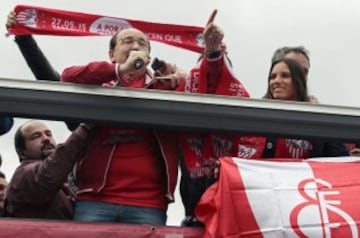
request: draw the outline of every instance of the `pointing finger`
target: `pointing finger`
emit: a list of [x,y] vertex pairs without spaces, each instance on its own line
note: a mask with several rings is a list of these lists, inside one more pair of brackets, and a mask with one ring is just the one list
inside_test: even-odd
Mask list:
[[217,12],[217,9],[214,9],[210,17],[207,22],[206,26],[214,22]]

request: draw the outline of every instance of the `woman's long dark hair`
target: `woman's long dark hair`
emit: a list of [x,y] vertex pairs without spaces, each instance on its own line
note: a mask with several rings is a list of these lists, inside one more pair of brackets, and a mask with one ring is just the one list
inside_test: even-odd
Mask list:
[[306,82],[306,78],[305,73],[303,69],[296,61],[291,59],[283,58],[272,63],[268,76],[268,84],[267,91],[264,97],[264,98],[273,99],[273,97],[271,94],[269,85],[271,73],[275,65],[281,62],[284,62],[288,67],[290,71],[292,82],[295,88],[296,95],[297,97],[296,101],[308,101],[308,94]]

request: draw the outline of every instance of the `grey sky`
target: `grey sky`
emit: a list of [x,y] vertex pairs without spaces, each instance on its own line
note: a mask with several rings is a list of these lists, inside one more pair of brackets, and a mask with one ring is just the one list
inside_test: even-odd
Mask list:
[[[236,73],[253,97],[259,98],[266,92],[267,78],[271,56],[275,49],[284,45],[291,46],[303,45],[310,51],[311,63],[309,78],[310,93],[318,97],[321,103],[352,106],[357,107],[360,97],[358,90],[360,86],[360,81],[357,77],[358,66],[357,53],[359,49],[360,35],[359,31],[360,17],[360,2],[355,0],[319,0],[315,1],[305,0],[196,0],[183,0],[179,1],[163,0],[142,1],[124,0],[120,1],[80,0],[75,1],[67,0],[42,0],[24,1],[3,0],[0,4],[0,18],[3,22],[2,34],[0,38],[1,60],[0,77],[26,79],[33,80],[34,78],[23,59],[11,37],[5,38],[5,22],[7,14],[17,4],[32,5],[139,20],[200,26],[204,25],[213,9],[219,9],[215,22],[223,28],[225,33],[225,41]],[[37,41],[55,68],[60,72],[66,67],[95,60],[107,60],[108,37],[70,37],[36,36]],[[152,55],[175,63],[184,69],[188,70],[195,64],[198,54],[158,43],[152,43]],[[4,160],[2,169],[9,179],[18,163],[13,147],[13,134],[20,121],[16,124],[11,133],[0,138],[0,150]],[[176,205],[171,205],[169,213],[169,224],[178,225],[182,216],[183,211],[178,196]],[[51,125],[58,142],[64,141],[68,133],[62,123],[56,123]]]

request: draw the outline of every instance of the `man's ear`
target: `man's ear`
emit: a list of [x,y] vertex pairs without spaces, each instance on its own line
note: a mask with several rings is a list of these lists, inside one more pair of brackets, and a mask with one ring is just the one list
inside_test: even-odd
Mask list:
[[25,159],[26,158],[26,154],[25,150],[21,149],[17,149],[17,151],[16,149],[17,153],[21,160]]
[[110,59],[112,63],[115,63],[114,52],[114,50],[109,50],[108,55],[109,55],[109,59]]

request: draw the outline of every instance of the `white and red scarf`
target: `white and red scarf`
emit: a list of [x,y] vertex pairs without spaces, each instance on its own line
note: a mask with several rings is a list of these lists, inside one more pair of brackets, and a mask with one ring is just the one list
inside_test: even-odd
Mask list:
[[148,36],[149,40],[160,42],[196,52],[203,52],[204,48],[203,32],[204,28],[200,27],[169,24],[149,22],[120,18],[97,15],[46,8],[34,6],[18,5],[15,8],[17,24],[9,30],[9,34],[21,35],[28,34],[58,35],[67,36],[111,36],[120,30],[128,28],[136,28],[142,31]]
[[[223,56],[223,69],[220,81],[217,86],[215,94],[217,95],[234,96],[238,96],[248,98],[250,95],[240,81],[236,77],[234,73],[231,68],[229,61]],[[185,80],[185,87],[184,91],[188,93],[198,93],[207,94],[207,86],[208,82],[207,77],[207,66],[206,59],[203,59],[196,67],[192,69],[189,75]]]
[[[184,156],[184,160],[191,177],[193,178],[208,177],[213,175],[215,161],[224,156],[238,156],[240,149],[240,145],[244,147],[251,148],[247,153],[242,150],[243,157],[254,158],[260,157],[264,147],[265,138],[251,137],[242,137],[234,135],[214,134],[187,133],[180,136],[180,142]],[[248,98],[249,94],[245,88],[235,76],[227,59],[223,56],[223,68],[221,78],[217,86],[215,93],[217,95],[236,96]],[[192,69],[189,76],[185,80],[184,91],[188,93],[207,93],[207,66],[206,59],[203,59],[196,68]]]

